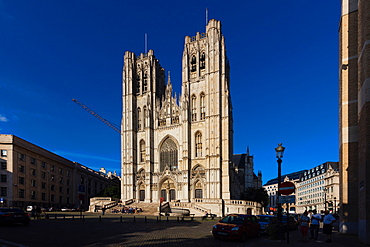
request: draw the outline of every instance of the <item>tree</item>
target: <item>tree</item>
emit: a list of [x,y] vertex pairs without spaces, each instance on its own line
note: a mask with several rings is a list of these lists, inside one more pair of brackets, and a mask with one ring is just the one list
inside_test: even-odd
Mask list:
[[107,187],[102,191],[96,194],[98,195],[95,196],[102,197],[107,197],[116,198],[120,198],[120,188],[117,186],[109,186],[111,187]]
[[251,187],[247,187],[244,194],[244,199],[247,200],[256,202],[261,204],[261,208],[265,208],[269,203],[269,196],[267,192],[264,188],[258,188],[258,189]]

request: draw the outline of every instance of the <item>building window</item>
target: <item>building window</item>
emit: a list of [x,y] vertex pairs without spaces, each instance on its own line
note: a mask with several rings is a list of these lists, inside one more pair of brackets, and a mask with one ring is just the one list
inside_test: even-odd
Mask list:
[[145,162],[146,151],[145,148],[145,142],[146,141],[142,140],[140,142],[140,162]]
[[145,71],[143,78],[143,93],[147,92],[148,88],[148,81],[147,74]]
[[41,177],[45,179],[46,177],[46,172],[41,172]]
[[61,176],[59,179],[59,183],[63,183],[63,178]]
[[67,183],[65,184],[70,185],[70,181],[71,180],[67,179]]
[[190,61],[191,67],[191,72],[195,72],[196,70],[196,57],[194,54],[191,59],[191,63]]
[[23,177],[19,177],[18,183],[24,185],[25,183],[25,178]]
[[31,164],[36,164],[36,159],[35,158],[31,158]]
[[67,188],[66,191],[67,194],[70,194],[70,188]]
[[24,173],[25,171],[25,166],[19,165],[18,169],[19,167],[19,172],[20,172]]
[[63,174],[63,169],[61,168],[59,168],[59,173],[62,174]]
[[7,195],[7,187],[1,187],[0,194],[0,196],[6,197]]
[[51,202],[54,202],[55,200],[55,195],[52,194],[50,200],[51,198]]
[[143,121],[143,128],[145,131],[146,124],[146,120],[147,110],[145,105],[143,108],[143,119],[142,117]]
[[191,109],[192,113],[191,117],[192,121],[196,121],[196,97],[197,96],[193,95],[191,101],[192,102]]
[[20,153],[18,154],[19,160],[24,161],[25,159],[25,155]]
[[160,151],[160,171],[162,171],[164,170],[166,166],[170,169],[172,170],[177,169],[178,163],[178,153],[177,146],[173,140],[169,138],[167,138],[162,145]]
[[36,187],[36,180],[31,179],[31,185],[32,187]]
[[52,190],[50,191],[55,191],[55,185],[51,185],[50,189]]
[[51,171],[55,171],[55,166],[53,165],[51,165],[50,168]]
[[195,136],[195,142],[196,154],[195,156],[197,157],[201,157],[202,155],[202,134],[199,132],[197,132]]
[[67,171],[66,174],[67,177],[70,177],[70,171]]
[[46,162],[42,162],[41,164],[42,168],[46,168]]
[[7,157],[7,150],[1,150],[1,154],[0,152],[1,157]]
[[31,169],[31,174],[32,176],[36,176],[36,169]]
[[203,93],[201,93],[200,98],[200,120],[204,120],[205,118],[205,94]]
[[46,183],[44,182],[42,182],[41,186],[42,184],[41,188],[42,186],[42,189],[46,189]]
[[138,119],[138,130],[141,130],[142,118],[141,114],[141,110],[142,109],[138,108],[137,113],[138,117],[137,115]]
[[62,203],[63,201],[63,197],[61,196],[59,196],[59,203]]
[[85,182],[85,178],[83,177],[81,177],[80,182],[80,184],[84,184]]
[[137,94],[140,94],[140,89],[141,81],[140,70],[139,73],[137,75]]
[[63,191],[63,187],[61,185],[59,188],[59,192],[62,193]]
[[6,170],[7,168],[7,162],[1,162],[1,170]]
[[43,200],[41,201],[46,201],[46,193],[42,193],[41,199]]
[[202,52],[200,56],[200,69],[205,69],[205,52]]
[[55,180],[55,176],[53,175],[52,174],[50,180],[53,181]]
[[18,193],[19,198],[24,198],[25,196],[25,190],[24,189],[20,189],[19,188]]
[[31,191],[31,199],[36,199],[36,191]]
[[0,178],[1,176],[0,182],[5,183],[7,182],[7,175],[5,174],[1,174]]

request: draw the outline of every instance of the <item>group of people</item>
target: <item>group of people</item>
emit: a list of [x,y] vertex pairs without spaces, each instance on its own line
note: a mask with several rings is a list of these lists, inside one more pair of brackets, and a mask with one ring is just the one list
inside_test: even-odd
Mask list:
[[[142,208],[132,207],[122,207],[122,209],[113,208],[111,211],[111,213],[116,213],[133,214],[143,212],[143,209]],[[105,214],[106,209],[104,206],[102,209],[102,215],[104,215],[104,212]]]
[[300,228],[303,240],[304,239],[306,239],[308,235],[308,231],[310,228],[310,239],[312,239],[317,240],[318,238],[320,223],[321,221],[323,224],[323,233],[327,235],[327,241],[326,239],[327,244],[332,242],[331,238],[333,226],[333,224],[336,220],[336,218],[326,210],[323,217],[321,214],[317,213],[317,210],[313,210],[309,212],[307,211],[306,211],[300,216],[299,220],[300,224]]

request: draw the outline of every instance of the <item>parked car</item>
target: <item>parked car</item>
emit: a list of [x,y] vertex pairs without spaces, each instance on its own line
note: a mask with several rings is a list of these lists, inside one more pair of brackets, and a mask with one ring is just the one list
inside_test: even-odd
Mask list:
[[239,240],[243,242],[245,241],[247,237],[260,237],[260,225],[258,221],[256,216],[252,215],[236,214],[229,214],[218,222],[218,223],[213,226],[212,233],[216,239],[220,238],[225,239],[232,239]]
[[271,223],[274,218],[276,218],[276,216],[272,215],[257,215],[257,218],[260,224],[260,227],[261,233],[266,233],[267,231],[267,229]]
[[20,223],[26,225],[28,225],[30,222],[30,215],[21,209],[17,208],[0,208],[0,224],[11,224]]
[[64,207],[60,209],[62,210],[60,211],[65,212],[69,212],[73,210],[70,208]]

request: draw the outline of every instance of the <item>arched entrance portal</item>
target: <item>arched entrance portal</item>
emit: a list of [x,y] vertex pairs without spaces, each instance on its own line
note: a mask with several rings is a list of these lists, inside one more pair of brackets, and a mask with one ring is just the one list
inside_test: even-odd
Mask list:
[[176,190],[175,185],[173,181],[174,180],[167,179],[162,183],[160,193],[160,197],[164,198],[163,199],[163,201],[168,202],[176,200]]

